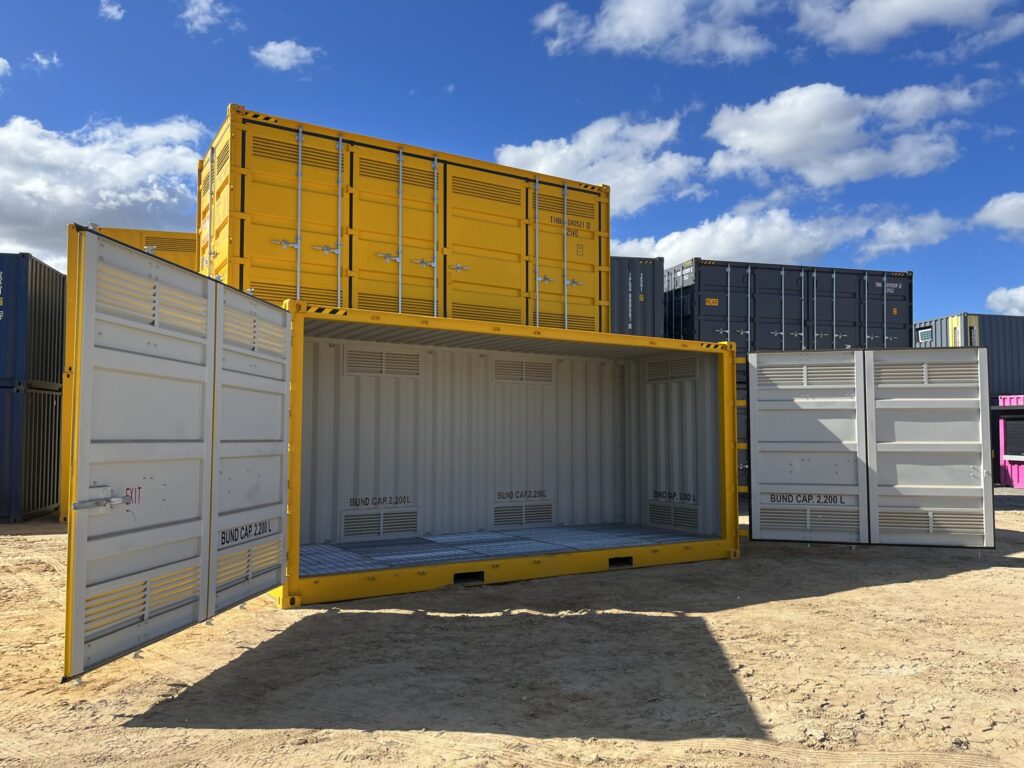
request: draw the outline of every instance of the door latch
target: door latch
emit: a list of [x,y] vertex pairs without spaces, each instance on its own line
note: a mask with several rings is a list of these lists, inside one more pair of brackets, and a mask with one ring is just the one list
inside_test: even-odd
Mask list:
[[457,272],[466,271],[470,270],[470,267],[461,263],[457,263],[449,267],[451,270]]
[[419,257],[418,259],[413,259],[412,263],[423,267],[432,268],[436,268],[436,262],[432,261],[428,261]]
[[72,504],[72,508],[76,510],[87,509],[126,504],[128,501],[127,497],[121,496],[113,496],[110,487],[99,487],[90,488],[90,491],[105,493],[107,494],[98,498],[81,500]]
[[566,281],[566,285],[570,287],[578,287],[583,285],[582,282],[575,279],[570,279]]
[[400,263],[401,259],[400,257],[387,253],[381,253],[379,252],[375,254],[384,260],[386,264],[395,263]]
[[279,240],[271,240],[272,243],[279,245],[283,248],[293,248],[298,249],[299,245],[298,241]]
[[340,256],[341,247],[332,247],[328,245],[315,245],[317,246],[312,246],[313,250],[319,251],[325,253],[331,253],[337,256]]

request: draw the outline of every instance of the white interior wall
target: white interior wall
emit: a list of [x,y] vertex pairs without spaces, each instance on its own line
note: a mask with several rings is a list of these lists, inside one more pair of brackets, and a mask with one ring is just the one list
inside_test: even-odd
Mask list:
[[309,339],[306,343],[303,406],[302,542],[319,543],[379,536],[434,535],[547,524],[650,523],[649,508],[658,490],[679,495],[669,502],[690,511],[685,527],[717,533],[719,521],[717,411],[714,355],[674,356],[676,377],[650,383],[646,362],[550,355],[531,355],[450,348]]

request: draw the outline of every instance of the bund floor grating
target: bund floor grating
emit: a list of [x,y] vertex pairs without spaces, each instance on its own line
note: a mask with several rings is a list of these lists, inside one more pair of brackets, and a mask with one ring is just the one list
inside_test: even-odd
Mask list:
[[649,545],[653,544],[703,540],[707,537],[645,527],[616,524],[527,528],[510,531],[489,531],[421,537],[326,544],[303,544],[300,549],[300,576],[304,577],[495,558],[551,554]]

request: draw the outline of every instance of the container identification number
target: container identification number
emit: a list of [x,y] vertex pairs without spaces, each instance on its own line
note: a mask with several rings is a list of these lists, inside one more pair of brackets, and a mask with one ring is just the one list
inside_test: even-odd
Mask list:
[[529,489],[525,490],[516,490],[498,491],[495,498],[499,501],[507,501],[529,499],[546,499],[548,496],[546,489]]
[[278,519],[270,519],[251,523],[242,524],[220,531],[219,549],[238,544],[251,540],[268,536],[278,532]]
[[405,506],[413,504],[412,496],[407,495],[389,495],[385,496],[375,496],[353,497],[349,497],[349,504],[350,508],[369,507]]
[[769,496],[769,503],[798,503],[820,505],[843,505],[847,503],[845,496],[834,494],[812,494],[790,493],[771,493]]
[[657,500],[670,501],[676,501],[691,502],[696,501],[695,493],[687,492],[660,490],[654,490],[653,494],[653,498]]

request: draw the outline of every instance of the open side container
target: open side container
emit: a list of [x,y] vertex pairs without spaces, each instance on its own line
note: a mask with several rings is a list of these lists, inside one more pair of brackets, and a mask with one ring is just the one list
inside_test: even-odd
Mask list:
[[283,607],[430,589],[461,581],[494,582],[737,556],[733,347],[724,345],[310,306],[293,301],[283,310],[83,228],[69,232],[69,365],[63,441],[70,469],[61,499],[70,513],[66,674],[70,677],[275,587]]

